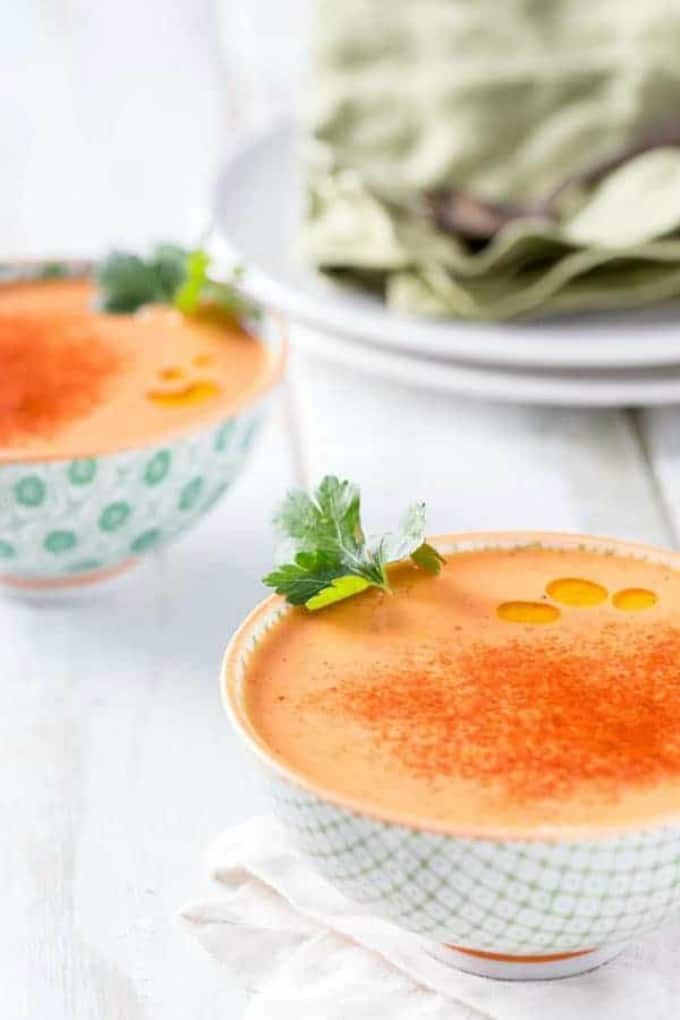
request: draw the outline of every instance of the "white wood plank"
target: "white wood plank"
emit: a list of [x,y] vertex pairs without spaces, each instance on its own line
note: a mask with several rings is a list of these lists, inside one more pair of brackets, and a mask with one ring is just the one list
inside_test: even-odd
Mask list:
[[680,408],[675,407],[649,409],[638,412],[638,418],[643,444],[649,460],[650,467],[676,546],[680,545]]
[[502,528],[560,529],[604,534],[664,544],[670,538],[630,416],[619,412],[533,408],[487,403],[414,389],[324,362],[319,358],[297,350],[293,364],[294,394],[303,426],[305,475],[312,482],[328,471],[343,474],[362,483],[369,524],[378,528],[391,523],[409,501],[419,497],[428,501],[430,531]]
[[[0,602],[0,874],[4,899],[0,918],[0,1016],[18,1020],[212,1020],[240,1016],[245,998],[177,926],[177,909],[195,893],[204,846],[227,825],[256,809],[258,797],[222,714],[217,687],[218,665],[229,634],[262,592],[257,578],[271,565],[270,513],[292,476],[289,449],[280,417],[234,490],[206,522],[163,556],[82,604],[43,608]],[[227,129],[226,109],[240,110],[239,95],[226,95],[214,0],[118,0],[116,4],[27,0],[6,6],[0,38],[0,81],[4,97],[0,153],[0,254],[97,251],[114,244],[133,246],[164,238],[192,241],[207,223],[212,183]],[[240,70],[230,65],[229,85],[238,86]]]
[[[257,808],[258,798],[222,715],[217,688],[218,665],[229,633],[261,593],[258,577],[271,563],[269,520],[273,504],[292,479],[288,446],[280,417],[235,489],[207,521],[166,554],[82,604],[43,608],[0,602],[0,876],[4,895],[0,921],[0,1015],[15,1020],[212,1020],[240,1016],[245,999],[177,926],[177,909],[195,893],[204,845],[227,825]],[[191,241],[207,222],[211,186],[223,142],[226,103],[213,0],[154,0],[108,4],[28,0],[7,7],[0,36],[0,79],[5,97],[0,144],[0,242],[4,254],[102,250],[112,244],[140,246],[160,237]]]
[[263,593],[258,579],[272,562],[270,519],[273,504],[291,482],[288,444],[278,415],[233,491],[197,529],[164,554],[78,605],[38,607],[0,600],[0,859],[4,903],[0,916],[0,1013],[9,1020],[219,1020],[240,1016],[245,997],[192,942],[176,921],[178,908],[195,895],[204,848],[223,828],[257,810],[261,803],[244,758],[224,719],[218,692],[218,671],[226,640],[245,613]]

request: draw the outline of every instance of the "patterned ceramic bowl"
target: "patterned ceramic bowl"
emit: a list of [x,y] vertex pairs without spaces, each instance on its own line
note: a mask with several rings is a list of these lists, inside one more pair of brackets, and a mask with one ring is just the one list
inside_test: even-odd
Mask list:
[[[269,349],[269,361],[262,384],[246,394],[235,411],[149,443],[126,449],[82,450],[82,456],[44,460],[12,455],[12,450],[0,450],[0,586],[11,592],[59,591],[103,580],[134,564],[140,557],[179,536],[208,511],[227,490],[240,471],[266,411],[268,400],[283,371],[286,346],[281,323],[272,316],[257,326]],[[47,263],[21,262],[1,267],[0,282],[44,276]],[[92,263],[68,262],[69,275],[88,275]]]
[[[429,829],[372,812],[296,774],[266,747],[248,719],[243,698],[249,658],[259,639],[289,609],[279,597],[266,599],[245,621],[227,648],[222,675],[223,698],[229,718],[262,767],[275,809],[312,865],[354,900],[432,942],[433,953],[474,974],[514,979],[562,977],[586,971],[614,957],[627,941],[663,923],[680,909],[680,814],[650,827],[617,831],[579,831],[548,839],[495,837],[440,828]],[[539,541],[555,549],[584,545],[599,551],[616,551],[680,568],[680,555],[647,547],[575,535],[500,533],[496,534],[447,536],[437,542],[443,552],[494,546],[507,547]]]

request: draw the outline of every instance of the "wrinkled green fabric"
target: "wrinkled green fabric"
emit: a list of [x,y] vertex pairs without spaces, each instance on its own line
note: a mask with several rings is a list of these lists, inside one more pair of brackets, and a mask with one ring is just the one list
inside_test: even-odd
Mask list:
[[403,313],[485,319],[577,310],[628,307],[680,296],[680,147],[657,148],[634,157],[589,188],[567,193],[554,223],[528,216],[511,223],[480,251],[473,252],[463,241],[438,229],[426,214],[422,194],[431,187],[453,187],[484,201],[537,203],[597,161],[614,156],[658,123],[680,123],[680,0],[367,0],[317,0],[314,68],[307,119],[309,140],[306,149],[307,211],[301,233],[301,254],[318,267],[364,278],[383,288],[388,305]]

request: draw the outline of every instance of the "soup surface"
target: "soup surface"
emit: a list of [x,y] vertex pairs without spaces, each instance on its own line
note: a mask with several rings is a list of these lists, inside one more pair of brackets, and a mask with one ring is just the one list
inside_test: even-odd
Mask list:
[[94,287],[88,280],[61,280],[15,283],[0,287],[0,461],[23,454],[44,457],[89,454],[151,442],[191,426],[193,422],[219,420],[266,385],[273,372],[266,347],[235,324],[186,317],[166,306],[150,306],[133,315],[99,314],[94,308]]
[[383,815],[470,832],[536,830],[629,825],[668,814],[680,818],[680,571],[627,555],[609,555],[580,548],[555,550],[535,544],[511,549],[490,549],[452,554],[438,577],[429,576],[408,563],[391,568],[392,595],[373,590],[316,613],[293,608],[261,640],[249,660],[244,706],[253,729],[275,757],[316,785]]

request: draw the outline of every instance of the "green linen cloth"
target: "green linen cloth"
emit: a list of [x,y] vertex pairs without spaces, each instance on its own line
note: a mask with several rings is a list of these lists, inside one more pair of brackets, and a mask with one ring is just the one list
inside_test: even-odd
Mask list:
[[[390,308],[412,314],[488,319],[553,312],[634,306],[680,296],[680,143],[633,152],[632,147],[656,129],[674,125],[680,142],[680,0],[316,0],[313,74],[309,92],[305,162],[307,201],[300,242],[303,257],[320,267],[383,289]],[[481,248],[437,227],[423,200],[428,190],[447,186],[487,203],[519,203],[526,212],[506,224]],[[627,152],[630,157],[591,184],[583,175],[589,168]],[[538,212],[545,200],[567,181],[549,220]]]

